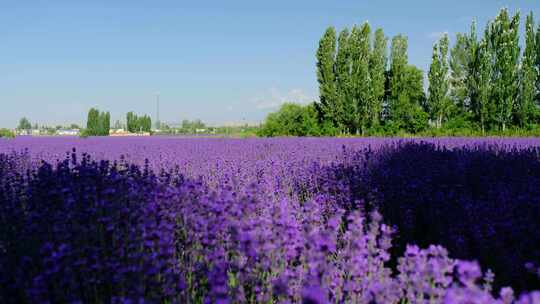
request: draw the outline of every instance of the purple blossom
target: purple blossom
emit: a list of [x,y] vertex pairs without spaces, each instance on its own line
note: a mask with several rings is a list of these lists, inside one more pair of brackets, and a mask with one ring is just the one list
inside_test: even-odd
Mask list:
[[[440,147],[408,144],[415,140],[398,141],[387,139],[197,139],[147,138],[33,139],[22,138],[0,144],[0,269],[0,303],[56,302],[167,303],[491,303],[538,303],[538,292],[519,294],[522,289],[500,288],[498,269],[514,269],[517,283],[536,275],[538,251],[523,251],[527,244],[518,242],[524,238],[534,239],[539,236],[533,222],[509,216],[514,212],[537,213],[534,169],[538,162],[537,139],[487,139],[483,141],[460,139],[427,139]],[[493,254],[486,264],[475,262],[474,251],[483,254],[488,250]],[[476,172],[478,164],[490,164],[488,177]],[[472,193],[465,182],[470,182],[483,191]],[[424,176],[415,175],[408,168],[423,170]],[[483,143],[500,144],[498,148],[483,147]],[[500,231],[511,232],[507,241]],[[512,240],[517,248],[506,246]],[[520,204],[520,210],[509,202]]]

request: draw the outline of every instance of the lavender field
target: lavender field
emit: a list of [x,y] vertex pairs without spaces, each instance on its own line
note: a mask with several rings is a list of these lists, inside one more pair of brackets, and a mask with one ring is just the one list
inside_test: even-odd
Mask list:
[[540,138],[434,139],[312,138],[241,139],[149,137],[145,138],[121,138],[19,137],[0,141],[0,303],[388,303],[540,303],[540,275]]

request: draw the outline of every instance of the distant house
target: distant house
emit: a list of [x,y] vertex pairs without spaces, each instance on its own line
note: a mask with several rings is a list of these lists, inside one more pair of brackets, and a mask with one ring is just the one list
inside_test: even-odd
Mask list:
[[131,133],[123,129],[111,129],[109,132],[109,136],[150,136],[150,133],[146,132],[140,133]]
[[130,134],[130,133],[123,129],[110,129],[109,132],[109,136],[129,136]]
[[80,134],[80,130],[78,129],[69,129],[67,130],[58,130],[56,131],[56,135],[63,136],[78,136]]
[[31,135],[32,133],[30,129],[16,129],[16,134],[20,136],[22,136]]
[[200,128],[202,129],[196,129],[196,131],[195,129],[196,133],[202,133],[206,132],[206,129],[204,128]]

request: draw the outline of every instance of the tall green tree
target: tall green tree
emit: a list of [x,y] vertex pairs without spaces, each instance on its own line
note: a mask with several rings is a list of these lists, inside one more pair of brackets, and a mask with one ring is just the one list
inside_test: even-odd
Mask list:
[[492,91],[492,77],[493,69],[492,64],[493,58],[491,50],[485,37],[479,44],[477,50],[475,59],[474,82],[474,95],[473,112],[476,119],[479,122],[482,134],[485,134],[487,128],[488,128],[493,116],[495,109],[494,105],[491,101]]
[[387,42],[388,40],[381,28],[379,28],[375,31],[373,49],[370,58],[370,70],[371,90],[372,94],[371,98],[370,115],[370,120],[369,122],[371,127],[375,127],[380,124],[381,116],[385,94],[386,73],[387,59]]
[[422,131],[428,127],[428,114],[423,109],[421,105],[426,103],[426,98],[424,90],[424,72],[420,69],[413,65],[407,65],[405,69],[404,86],[405,90],[400,96],[402,108],[400,121],[401,121],[402,128],[411,133],[416,133]]
[[105,136],[109,135],[110,125],[110,112],[101,112],[97,109],[91,108],[88,113],[87,123],[87,127],[85,131],[86,135],[93,136]]
[[352,93],[351,66],[352,66],[351,57],[350,42],[349,44],[350,33],[348,29],[343,29],[340,33],[338,39],[338,49],[336,59],[335,67],[337,86],[337,92],[338,100],[335,111],[336,116],[338,123],[338,129],[342,132],[349,132],[354,129],[355,122],[354,119],[354,110],[355,108]]
[[317,78],[319,85],[320,102],[319,107],[322,120],[329,121],[333,124],[337,124],[338,120],[336,116],[337,93],[336,82],[336,75],[334,71],[336,52],[336,32],[334,27],[329,27],[321,39],[319,45],[316,56],[317,60]]
[[109,134],[110,128],[110,113],[108,112],[101,112],[99,115],[99,130],[97,135],[104,136],[110,135]]
[[448,55],[449,39],[446,33],[433,48],[432,60],[428,77],[429,77],[429,88],[428,107],[431,118],[434,119],[436,128],[440,128],[444,120],[448,118],[451,108],[451,103],[448,94],[449,88],[448,71],[449,73],[448,60]]
[[109,135],[109,134],[111,127],[111,120],[110,113],[108,110],[105,117],[106,120],[105,121],[104,127],[105,125],[105,135]]
[[401,34],[393,37],[391,46],[389,80],[389,115],[388,115],[391,120],[395,120],[395,114],[401,111],[400,107],[404,105],[399,101],[405,99],[400,95],[403,95],[406,89],[405,86],[406,69],[407,71],[408,59],[407,51],[408,45],[407,38]]
[[493,96],[496,107],[495,119],[501,131],[505,131],[511,123],[519,90],[518,74],[519,70],[519,58],[520,52],[518,31],[520,22],[520,16],[519,12],[512,17],[510,17],[508,10],[503,8],[490,26],[490,40],[494,55],[493,88]]
[[388,103],[389,111],[388,115],[389,119],[389,123],[392,127],[405,130],[414,133],[426,128],[428,119],[427,113],[421,108],[421,104],[425,104],[425,95],[423,85],[423,71],[413,66],[408,64],[408,60],[407,49],[408,45],[406,36],[398,35],[392,39],[391,54],[391,59],[389,75],[389,90]]
[[353,86],[353,97],[355,108],[355,117],[357,132],[364,134],[367,129],[370,117],[371,97],[372,96],[371,89],[370,72],[369,68],[370,60],[370,41],[371,29],[368,23],[366,22],[359,28],[353,28],[351,36],[351,45],[352,71],[351,75]]
[[474,120],[478,121],[479,114],[478,110],[479,106],[479,95],[478,90],[479,82],[480,52],[480,48],[477,33],[476,21],[473,21],[470,28],[470,33],[466,37],[466,57],[468,58],[467,62],[465,80],[465,86],[466,94],[465,92],[468,107],[472,115]]
[[86,130],[87,134],[91,136],[95,136],[99,134],[99,114],[99,110],[95,109],[96,108],[91,108],[88,113],[87,118],[87,123]]
[[538,74],[537,76],[536,85],[536,99],[535,97],[537,109],[540,107],[540,22],[536,31],[536,39],[535,37],[536,45],[536,51],[535,68]]
[[491,126],[494,121],[495,106],[493,102],[492,85],[493,64],[494,60],[494,53],[491,41],[490,25],[488,24],[484,32],[484,36],[482,40],[478,41],[476,22],[472,22],[469,35],[467,35],[467,54],[468,60],[465,81],[466,93],[473,120],[479,125],[483,135],[486,131]]
[[141,127],[142,131],[145,132],[151,132],[152,125],[151,118],[150,116],[146,115],[145,114],[142,118]]
[[133,112],[128,112],[126,115],[126,127],[128,131],[129,132],[133,133],[134,132],[133,123],[134,118],[133,115],[134,115]]
[[464,115],[470,111],[470,99],[468,95],[467,84],[469,73],[469,66],[471,60],[469,46],[469,37],[465,34],[458,33],[456,36],[456,42],[450,52],[449,64],[450,72],[449,84],[450,88],[449,94],[453,104],[458,111],[458,115]]
[[105,112],[100,112],[98,118],[98,123],[97,134],[94,135],[103,135],[105,126],[104,127],[105,119]]
[[25,117],[24,117],[19,120],[19,123],[17,127],[18,130],[28,130],[32,129],[32,126],[29,120]]
[[536,60],[536,44],[533,13],[532,12],[526,17],[525,30],[525,47],[520,72],[520,79],[521,83],[520,88],[520,96],[516,108],[516,121],[519,126],[523,127],[532,121],[535,115],[536,109],[535,101],[536,93],[536,82],[538,78],[538,72],[535,66]]

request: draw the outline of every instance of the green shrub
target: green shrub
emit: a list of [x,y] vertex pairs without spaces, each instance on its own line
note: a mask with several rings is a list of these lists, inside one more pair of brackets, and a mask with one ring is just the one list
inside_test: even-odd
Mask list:
[[313,104],[304,106],[302,105],[291,103],[284,103],[277,112],[271,113],[268,115],[262,127],[258,130],[257,135],[266,137],[281,136],[317,136],[330,133],[330,132],[335,133],[331,126],[327,124],[320,126],[317,119],[317,114]]
[[15,133],[12,131],[11,130],[2,128],[1,130],[0,128],[0,138],[13,138],[15,137]]

